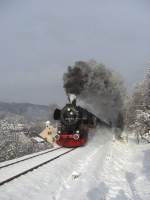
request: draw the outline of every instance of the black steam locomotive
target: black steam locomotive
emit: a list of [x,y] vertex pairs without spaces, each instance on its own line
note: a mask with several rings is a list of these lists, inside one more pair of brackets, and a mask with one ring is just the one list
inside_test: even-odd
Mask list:
[[56,143],[61,146],[68,147],[77,147],[82,146],[86,144],[88,138],[88,134],[89,128],[93,128],[96,127],[97,124],[104,126],[108,126],[110,125],[106,123],[101,120],[91,113],[89,112],[85,109],[81,107],[76,105],[76,100],[72,100],[74,101],[71,101],[67,104],[65,106],[62,110],[58,109],[57,108],[54,112],[54,119],[60,121],[60,125],[58,128],[58,129],[56,137]]

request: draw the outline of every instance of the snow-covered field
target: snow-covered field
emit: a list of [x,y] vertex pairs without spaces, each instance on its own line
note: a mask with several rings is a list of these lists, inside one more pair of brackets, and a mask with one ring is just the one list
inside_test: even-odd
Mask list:
[[[150,200],[150,145],[146,144],[137,145],[132,137],[128,144],[117,141],[113,142],[111,131],[99,130],[94,135],[89,141],[89,143],[84,147],[79,148],[69,154],[27,174],[11,182],[0,187],[0,200],[53,200],[126,200]],[[9,172],[11,174],[11,167]],[[31,160],[27,161],[31,163]]]

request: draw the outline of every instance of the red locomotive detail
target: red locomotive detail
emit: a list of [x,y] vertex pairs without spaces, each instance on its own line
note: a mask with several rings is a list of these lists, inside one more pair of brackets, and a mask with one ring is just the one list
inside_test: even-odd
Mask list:
[[100,120],[94,115],[81,107],[76,105],[76,100],[74,99],[74,100],[69,102],[62,110],[58,109],[55,110],[54,115],[54,119],[59,121],[60,122],[60,126],[58,127],[58,131],[56,137],[56,143],[61,146],[66,147],[75,147],[84,146],[86,143],[88,138],[88,134],[89,128],[94,127],[96,126],[97,122],[100,122]]

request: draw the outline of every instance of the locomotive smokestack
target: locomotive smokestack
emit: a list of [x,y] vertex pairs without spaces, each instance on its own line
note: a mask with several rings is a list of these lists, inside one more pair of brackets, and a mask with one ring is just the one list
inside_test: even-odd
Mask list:
[[76,100],[77,98],[75,94],[68,94],[68,98],[70,103],[76,106]]

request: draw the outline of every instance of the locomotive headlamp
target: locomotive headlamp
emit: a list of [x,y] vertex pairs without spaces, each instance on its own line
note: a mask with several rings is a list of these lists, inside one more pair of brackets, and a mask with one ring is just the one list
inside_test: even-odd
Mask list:
[[73,112],[70,112],[70,115],[73,115]]
[[58,133],[60,134],[61,132],[59,129]]
[[79,138],[79,134],[74,134],[73,136],[74,140],[78,140]]
[[67,109],[68,113],[71,109],[69,108]]
[[76,132],[78,135],[80,131],[78,130]]

